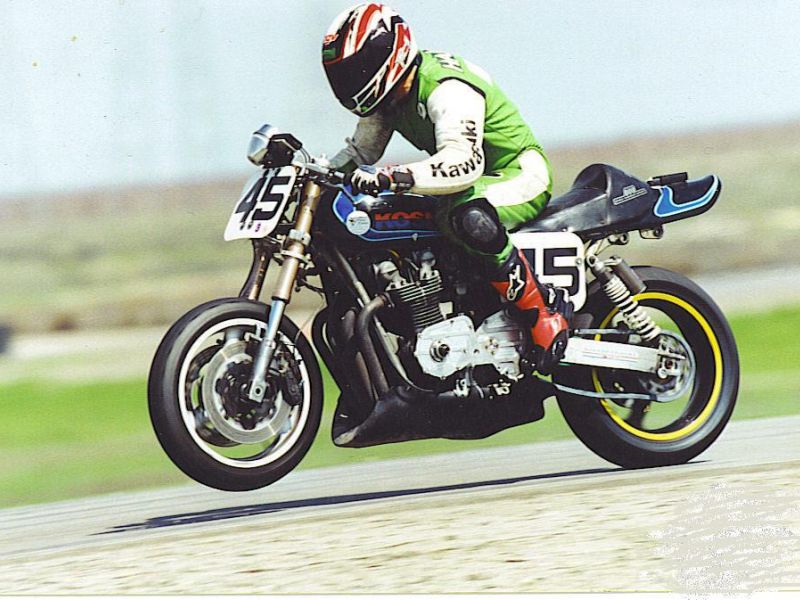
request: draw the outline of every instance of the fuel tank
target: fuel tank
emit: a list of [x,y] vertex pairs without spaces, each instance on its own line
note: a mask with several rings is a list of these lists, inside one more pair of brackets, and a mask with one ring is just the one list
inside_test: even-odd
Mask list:
[[386,242],[407,242],[412,243],[442,236],[437,227],[434,218],[435,211],[441,200],[434,197],[412,194],[396,194],[389,191],[376,196],[350,194],[349,189],[338,192],[328,208],[321,208],[324,212],[331,211],[323,217],[327,225],[326,233],[345,243],[364,242],[371,244]]

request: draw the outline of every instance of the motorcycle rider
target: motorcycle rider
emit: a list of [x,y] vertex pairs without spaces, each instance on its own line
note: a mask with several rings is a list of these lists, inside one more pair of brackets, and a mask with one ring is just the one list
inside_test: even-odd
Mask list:
[[[350,173],[348,180],[354,191],[374,195],[384,191],[405,192],[442,196],[436,222],[447,238],[481,262],[493,287],[507,300],[522,310],[530,325],[537,370],[547,372],[560,360],[566,347],[572,305],[561,292],[538,282],[524,254],[513,246],[506,232],[537,217],[551,197],[551,168],[544,152],[517,109],[483,69],[453,54],[419,50],[409,26],[396,12],[381,3],[367,2],[344,11],[335,19],[324,37],[322,52],[323,67],[333,91],[340,103],[359,117],[353,137],[346,140],[348,145],[332,158],[332,166]],[[376,168],[372,166],[381,158],[395,130],[414,146],[431,154],[427,159],[404,165]]]

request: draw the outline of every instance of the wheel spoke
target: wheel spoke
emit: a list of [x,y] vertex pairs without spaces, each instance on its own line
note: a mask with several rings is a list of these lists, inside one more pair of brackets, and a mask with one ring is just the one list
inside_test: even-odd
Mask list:
[[628,417],[624,420],[633,427],[640,429],[644,429],[644,424],[643,426],[644,419],[650,410],[652,402],[640,401],[635,401],[630,409]]

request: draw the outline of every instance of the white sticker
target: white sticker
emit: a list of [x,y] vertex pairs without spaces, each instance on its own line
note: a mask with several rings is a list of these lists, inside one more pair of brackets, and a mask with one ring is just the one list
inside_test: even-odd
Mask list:
[[369,216],[365,211],[355,210],[346,217],[346,226],[349,232],[355,235],[362,235],[368,232],[371,226],[371,221]]
[[586,277],[583,242],[575,233],[565,232],[519,232],[511,235],[512,243],[525,253],[539,280],[543,283],[567,290],[576,310],[580,309],[586,301]]

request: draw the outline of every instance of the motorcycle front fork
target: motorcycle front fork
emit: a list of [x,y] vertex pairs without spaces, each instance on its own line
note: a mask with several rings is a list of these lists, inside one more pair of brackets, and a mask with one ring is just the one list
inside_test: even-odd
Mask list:
[[[265,335],[260,342],[254,359],[248,394],[249,399],[259,403],[263,401],[266,389],[266,375],[277,345],[276,338],[286,307],[290,300],[300,266],[307,262],[306,253],[311,240],[311,229],[314,217],[322,192],[321,186],[309,180],[304,187],[300,204],[294,226],[287,236],[282,251],[283,263],[272,298],[271,306]],[[247,281],[240,294],[254,301],[259,296],[265,273],[268,258],[262,248],[260,257],[258,249],[254,247],[254,263]]]

